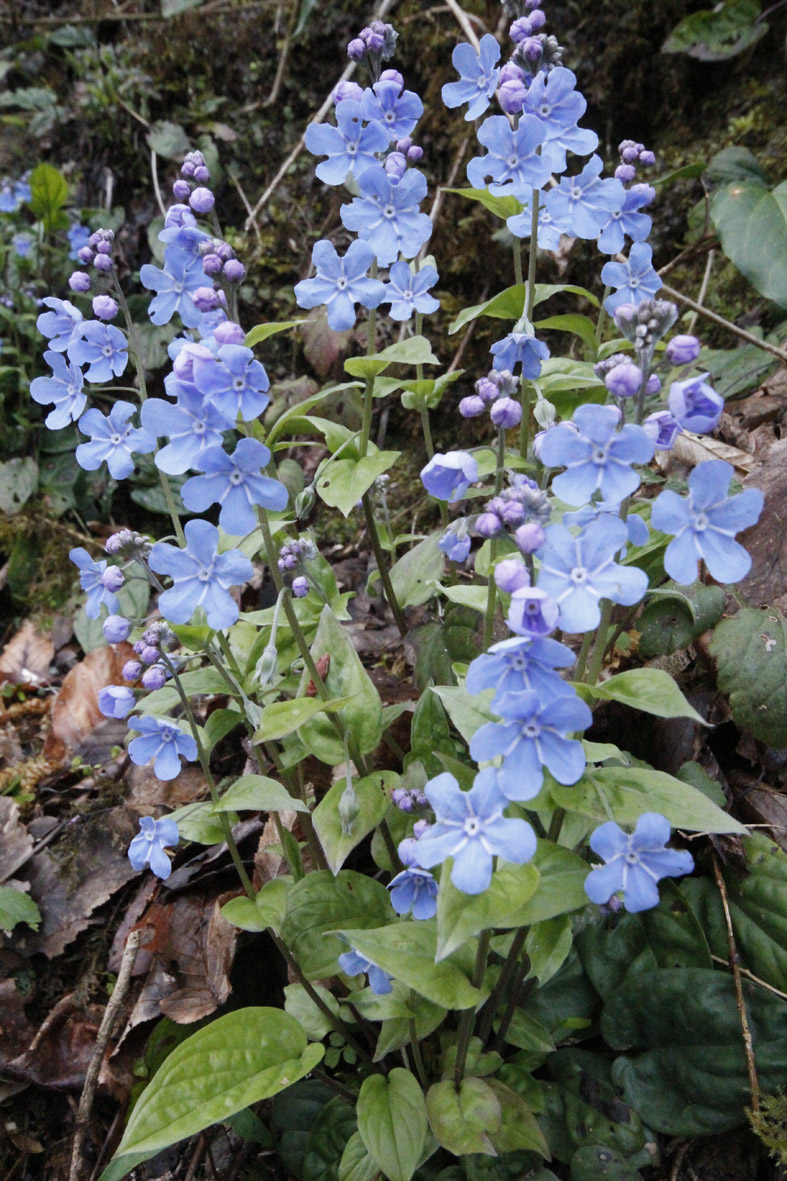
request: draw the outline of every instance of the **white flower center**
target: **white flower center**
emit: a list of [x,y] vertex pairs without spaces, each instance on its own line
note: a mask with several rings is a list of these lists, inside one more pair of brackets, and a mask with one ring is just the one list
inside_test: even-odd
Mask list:
[[586,583],[588,579],[588,572],[586,568],[582,567],[576,567],[572,569],[570,576],[570,581],[576,585],[582,585]]
[[472,837],[476,836],[481,830],[481,823],[478,817],[471,817],[466,819],[463,825],[463,830],[467,836]]

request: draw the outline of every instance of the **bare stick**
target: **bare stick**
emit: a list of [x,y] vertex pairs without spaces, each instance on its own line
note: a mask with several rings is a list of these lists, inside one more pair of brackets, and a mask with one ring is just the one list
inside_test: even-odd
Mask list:
[[714,875],[723,905],[729,952],[729,963],[732,971],[737,1005],[741,1024],[750,1090],[752,1111],[756,1113],[760,1106],[759,1097],[760,1091],[754,1055],[752,1038],[745,1007],[740,968],[725,884],[718,857],[714,851],[713,856]]
[[[756,984],[784,1000],[787,1000],[787,993],[781,991],[755,975],[746,968],[740,967],[740,974]],[[728,960],[718,956],[712,955],[711,958],[715,962],[729,966]]]
[[770,353],[787,363],[787,352],[739,327],[732,322],[711,311],[694,300],[669,286],[663,284],[662,289],[670,298],[677,300],[711,321],[718,324],[748,343]]
[[455,17],[464,34],[478,53],[480,47],[480,43],[477,35],[471,24],[467,14],[456,0],[445,0],[446,5]]
[[104,1013],[87,1073],[76,1117],[69,1177],[69,1181],[78,1181],[82,1170],[83,1146],[89,1122],[103,1056],[121,1006],[129,988],[134,961],[140,944],[141,932],[137,929],[130,933],[126,942],[117,981]]

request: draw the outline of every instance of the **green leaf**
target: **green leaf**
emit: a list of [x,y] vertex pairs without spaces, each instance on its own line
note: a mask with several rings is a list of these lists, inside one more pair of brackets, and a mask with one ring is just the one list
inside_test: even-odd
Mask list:
[[31,457],[15,457],[0,465],[0,512],[8,517],[15,515],[23,506],[38,487],[38,463]]
[[404,553],[391,568],[390,573],[391,581],[397,600],[402,608],[424,605],[434,594],[433,584],[442,578],[445,567],[445,554],[437,547],[442,531],[432,534]]
[[575,683],[576,692],[586,701],[596,700],[617,701],[649,714],[664,718],[686,717],[703,724],[707,724],[686,700],[674,680],[666,671],[652,668],[640,668],[630,670],[611,677],[603,683],[592,686],[584,683]]
[[62,174],[50,164],[41,163],[33,171],[30,177],[31,198],[29,203],[34,215],[42,221],[47,232],[59,228],[59,214],[68,201],[68,184]]
[[297,23],[292,36],[297,37],[302,33],[306,27],[310,16],[317,5],[318,0],[300,0],[300,5]]
[[428,338],[421,336],[413,336],[389,346],[377,354],[352,358],[345,362],[345,371],[354,377],[373,378],[382,373],[393,363],[413,365],[424,364],[439,364],[438,358],[434,356]]
[[269,1098],[311,1071],[324,1054],[322,1045],[307,1045],[306,1036],[293,1018],[279,1009],[258,1007],[240,1009],[217,1019],[193,1034],[169,1055],[135,1105],[115,1157],[137,1152],[161,1149],[198,1132],[259,1101]]
[[769,187],[768,175],[752,152],[746,147],[735,145],[721,150],[715,154],[705,168],[702,175],[707,186],[717,188],[723,185],[735,182],[755,183],[763,187]]
[[764,22],[755,23],[760,15],[761,9],[758,0],[722,0],[715,7],[694,12],[681,20],[662,46],[662,52],[668,54],[681,52],[703,61],[724,61],[742,52],[758,42],[768,31],[768,25]]
[[332,872],[337,873],[349,854],[383,819],[389,804],[386,786],[390,779],[399,780],[394,772],[383,771],[352,781],[359,812],[353,819],[349,833],[343,831],[343,824],[340,813],[340,802],[347,788],[346,782],[342,779],[336,781],[313,812],[314,826]]
[[583,887],[588,871],[588,863],[576,854],[546,839],[538,839],[536,852],[531,863],[539,870],[540,878],[536,892],[517,915],[517,926],[530,926],[585,907],[589,901]]
[[148,145],[153,152],[167,159],[181,161],[185,154],[190,150],[191,146],[189,139],[181,125],[165,120],[160,120],[151,124],[146,137]]
[[517,917],[519,911],[534,894],[539,882],[539,872],[532,864],[514,865],[503,863],[494,871],[489,888],[480,894],[471,896],[458,890],[450,880],[449,869],[450,861],[445,864],[438,893],[436,958],[439,963],[480,931],[491,928],[507,928],[519,925]]
[[715,625],[722,616],[724,605],[724,590],[720,587],[697,584],[693,587],[683,588],[676,586],[660,587],[660,593],[652,597],[639,618],[636,625],[641,634],[638,651],[645,660],[660,655],[668,655],[680,648],[686,647],[701,634]]
[[359,1133],[355,1132],[350,1138],[347,1143],[339,1165],[338,1177],[339,1181],[375,1181],[379,1174],[379,1169],[373,1157],[369,1154]]
[[294,797],[279,783],[265,776],[253,774],[240,776],[223,794],[220,801],[212,807],[214,812],[246,810],[272,812],[291,810],[308,813],[310,807],[302,801]]
[[391,1181],[409,1181],[420,1161],[426,1142],[428,1127],[426,1104],[422,1090],[415,1078],[409,1071],[395,1066],[386,1076],[374,1074],[366,1078],[361,1087],[357,1103],[358,1132],[366,1148],[378,1166]]
[[399,387],[403,390],[402,397],[402,405],[407,409],[418,409],[421,400],[428,410],[436,409],[449,386],[462,377],[464,370],[458,369],[451,372],[446,373],[435,379],[423,379],[401,383]]
[[585,1145],[577,1150],[571,1158],[571,1181],[642,1181],[642,1175],[632,1162],[620,1153],[605,1145]]
[[486,610],[488,597],[488,590],[486,586],[480,584],[476,585],[470,585],[464,584],[452,586],[451,585],[443,586],[438,582],[434,582],[433,585],[449,600],[484,614]]
[[287,908],[288,880],[283,878],[277,878],[266,883],[258,892],[253,903],[247,896],[240,896],[225,903],[221,909],[222,916],[229,922],[241,929],[260,933],[270,928],[278,932],[281,928]]
[[510,216],[515,216],[523,211],[523,206],[516,197],[510,195],[504,196],[494,196],[486,189],[441,187],[441,191],[458,195],[481,204],[501,220],[507,220]]
[[500,1101],[492,1088],[485,1080],[477,1078],[464,1078],[457,1091],[453,1080],[445,1080],[432,1085],[426,1095],[426,1106],[432,1131],[441,1146],[457,1156],[474,1153],[497,1156],[490,1137],[500,1130],[502,1122]]
[[567,332],[579,336],[594,356],[597,348],[595,323],[588,317],[578,314],[566,314],[553,316],[535,323],[534,328],[541,330],[549,330]]
[[568,915],[563,915],[534,924],[529,931],[525,943],[525,950],[530,962],[528,977],[537,979],[541,984],[545,984],[559,969],[565,961],[571,949],[573,938],[572,922]]
[[[285,1011],[291,1014],[298,1022],[310,1040],[319,1041],[335,1028],[334,1026],[315,1003],[301,984],[291,984],[284,987],[285,1001]],[[337,1017],[340,1015],[338,1002],[331,992],[319,984],[312,986],[325,1004]]]
[[449,335],[457,332],[467,324],[481,316],[486,316],[499,319],[510,319],[516,321],[523,315],[527,293],[527,288],[525,284],[517,284],[503,290],[495,296],[479,304],[464,309],[449,327]]
[[343,707],[349,698],[340,698],[325,702],[318,697],[299,697],[293,699],[271,703],[263,708],[261,724],[254,736],[254,742],[263,742],[281,738],[297,730],[316,715],[325,712],[333,712]]
[[710,647],[711,654],[717,662],[719,688],[729,695],[733,716],[738,726],[751,730],[755,737],[777,749],[787,746],[787,618],[776,607],[763,610],[743,609],[732,618],[724,621],[716,628]]
[[395,918],[388,892],[381,883],[363,874],[343,870],[335,876],[327,870],[310,873],[289,889],[287,914],[282,927],[282,936],[307,979],[319,979],[337,974],[339,970],[337,959],[347,948],[347,943],[328,933],[344,927],[377,927]]
[[[618,1050],[632,1049],[643,1051],[616,1059],[613,1068],[613,1083],[622,1089],[624,1100],[636,1111],[643,1112],[649,1126],[670,1136],[708,1135],[725,1131],[745,1122],[745,1107],[751,1102],[740,1022],[732,976],[713,970],[683,968],[640,973],[626,980],[606,1002],[601,1016],[601,1033],[609,1045]],[[787,1007],[781,999],[762,989],[746,987],[746,1005],[760,1086],[765,1093],[782,1090],[787,1082]]]
[[340,1161],[347,1143],[356,1130],[356,1110],[343,1098],[335,1097],[322,1107],[309,1132],[305,1146],[300,1177],[301,1181],[335,1181]]
[[321,498],[327,505],[338,508],[346,518],[357,508],[358,503],[377,478],[394,464],[402,452],[396,451],[380,451],[360,459],[343,459],[332,460],[326,467],[316,483],[316,489]]
[[0,886],[0,929],[8,933],[12,931],[18,923],[23,922],[37,930],[42,917],[36,902],[25,893],[13,887],[5,886]]
[[[341,720],[360,754],[364,755],[377,748],[382,736],[382,706],[378,692],[359,659],[349,633],[336,619],[327,604],[322,611],[311,653],[315,663],[326,654],[330,655],[330,669],[323,679],[329,691],[346,702],[341,711]],[[344,745],[330,721],[323,717],[313,717],[300,728],[299,736],[310,752],[329,765],[336,766],[346,761]],[[305,694],[310,677],[308,670],[304,670],[299,689],[301,695]]]
[[[220,819],[214,812],[211,801],[203,801],[185,805],[168,815],[178,826],[180,839],[206,845],[218,844],[224,840],[225,834]],[[237,822],[237,815],[232,813],[230,819],[231,824]]]
[[497,720],[497,716],[484,707],[491,701],[493,691],[489,690],[471,696],[463,686],[432,686],[431,691],[439,697],[453,723],[467,743],[480,727],[490,721]]
[[[638,1159],[635,1154],[645,1152],[644,1163],[653,1163],[646,1149],[646,1133],[639,1115],[622,1101],[611,1082],[611,1065],[605,1058],[578,1048],[560,1049],[550,1060],[550,1074],[556,1082],[546,1084],[543,1091],[546,1109],[540,1122],[557,1159],[571,1163],[571,1181],[575,1181],[573,1162],[576,1157],[576,1150],[597,1149],[602,1146],[609,1156],[619,1153],[624,1157]],[[600,1170],[587,1179],[593,1181],[609,1175]]]
[[346,941],[363,956],[424,997],[447,1009],[463,1009],[475,1006],[481,994],[471,985],[467,975],[453,962],[447,959],[435,964],[436,946],[436,928],[433,919],[414,923],[398,923],[378,929],[341,929]]
[[697,179],[702,176],[705,171],[707,166],[704,162],[695,162],[687,164],[657,178],[654,178],[649,181],[654,187],[665,184],[669,184],[681,179]]
[[[286,322],[263,323],[256,325],[247,333],[244,341],[245,347],[250,348],[274,335],[291,329],[307,322],[306,320],[291,320]],[[301,410],[304,407],[305,403],[300,403]]]
[[727,185],[714,194],[711,200],[710,212],[725,254],[760,293],[783,307],[787,308],[787,180],[771,191],[758,184],[735,182]]
[[500,1104],[501,1124],[499,1131],[489,1134],[492,1145],[499,1154],[517,1151],[535,1151],[545,1158],[550,1159],[549,1147],[532,1111],[525,1099],[499,1079],[493,1077],[486,1080],[487,1085],[492,1091]]

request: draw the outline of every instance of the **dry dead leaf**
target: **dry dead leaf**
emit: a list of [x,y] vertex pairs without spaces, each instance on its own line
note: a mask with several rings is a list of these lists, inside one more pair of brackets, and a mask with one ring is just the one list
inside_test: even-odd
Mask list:
[[347,350],[352,330],[335,331],[328,326],[326,313],[318,308],[310,312],[302,329],[305,357],[321,378],[327,376],[334,367],[339,359]]
[[0,1072],[9,1061],[24,1053],[35,1035],[35,1028],[26,1016],[22,995],[14,979],[7,978],[0,980]]
[[33,849],[34,843],[26,828],[20,821],[18,805],[9,797],[4,796],[0,798],[0,882],[5,881],[13,875],[15,871],[29,859]]
[[758,523],[750,529],[740,534],[737,539],[749,552],[752,558],[752,565],[749,575],[739,585],[740,592],[750,606],[771,605],[787,593],[787,439],[773,444],[756,463],[744,482],[744,486],[758,488],[765,494],[765,505]]
[[66,675],[52,707],[51,729],[44,746],[44,755],[51,759],[63,759],[85,741],[104,717],[98,709],[98,692],[106,686],[123,684],[122,667],[134,654],[130,645],[123,643],[93,650]]
[[739,478],[745,476],[752,468],[755,462],[754,456],[736,447],[732,446],[712,437],[696,435],[685,431],[678,435],[672,452],[659,452],[659,456],[674,456],[677,461],[692,468],[703,462],[713,459],[722,459],[733,465]]
[[73,993],[62,998],[44,1021],[26,1051],[9,1062],[3,1070],[12,1079],[58,1090],[81,1091],[94,1048],[102,1011],[99,1006],[90,1006],[88,1012],[82,1012]]
[[5,647],[0,655],[0,683],[8,682],[32,688],[51,682],[50,667],[55,655],[55,649],[51,634],[41,635],[36,629],[32,621],[28,620]]

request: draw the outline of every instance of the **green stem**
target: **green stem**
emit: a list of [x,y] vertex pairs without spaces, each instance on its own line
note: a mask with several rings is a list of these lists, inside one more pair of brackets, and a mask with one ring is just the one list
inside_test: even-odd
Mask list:
[[529,960],[526,956],[519,966],[512,986],[509,1001],[500,1024],[496,1037],[491,1049],[499,1053],[502,1049],[509,1026],[518,1007],[523,1007],[529,994],[535,985],[535,979],[529,981],[525,996],[520,999],[519,993],[530,966]]
[[547,839],[557,844],[562,827],[566,814],[565,810],[561,808],[556,808],[552,816],[547,836]]
[[531,196],[532,207],[531,212],[531,229],[528,260],[527,295],[525,312],[528,320],[532,322],[532,317],[535,304],[535,282],[538,242],[538,220],[539,214],[540,190],[533,188]]
[[[470,1007],[462,1012],[459,1029],[454,1077],[455,1087],[458,1092],[464,1075],[470,1039],[475,1019],[475,1007]],[[473,986],[479,989],[482,983],[485,970],[490,938],[490,932],[486,930],[480,934],[472,979]]]
[[602,295],[601,304],[595,330],[595,344],[597,353],[600,346],[607,313],[604,304],[610,292],[610,288],[606,286]]
[[596,684],[602,668],[604,656],[607,645],[607,636],[613,605],[611,600],[603,599],[601,605],[601,616],[592,653],[587,672],[587,681],[591,686]]
[[[360,457],[364,458],[367,453],[371,427],[375,379],[372,374],[366,377],[363,402],[363,417],[359,448]],[[376,344],[376,309],[372,307],[369,311],[367,322],[367,356],[374,355]],[[371,278],[377,278],[377,265],[375,261],[371,270]]]
[[497,981],[483,1009],[478,1034],[481,1041],[485,1045],[491,1033],[493,1021],[497,1007],[507,988],[509,981],[515,970],[529,930],[529,927],[522,927],[517,932],[513,940],[508,954],[503,964]]
[[515,238],[513,245],[513,257],[515,280],[515,284],[521,286],[524,281],[521,253],[521,246],[519,238]]
[[[412,1056],[418,1077],[423,1089],[426,1090],[428,1086],[428,1077],[421,1051],[420,1044],[417,1034],[416,1022],[414,1018],[410,1018],[408,1024],[408,1031]],[[410,1007],[417,1003],[416,995],[411,989],[410,996]]]
[[407,635],[408,627],[403,612],[398,602],[390,579],[385,552],[380,541],[370,497],[368,491],[362,498],[362,504],[367,530],[372,547],[386,599],[392,611],[398,630],[403,638]]
[[532,403],[533,387],[531,382],[523,376],[520,379],[520,402],[522,413],[519,434],[519,449],[521,458],[526,459],[530,440],[530,422],[532,410]]
[[592,631],[588,631],[584,634],[577,662],[575,675],[575,679],[578,683],[583,681],[587,662],[594,634]]

